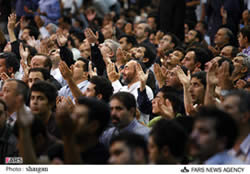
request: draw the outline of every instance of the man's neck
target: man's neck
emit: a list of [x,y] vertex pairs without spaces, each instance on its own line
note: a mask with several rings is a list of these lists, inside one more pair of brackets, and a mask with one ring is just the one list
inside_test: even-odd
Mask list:
[[77,85],[86,80],[88,79],[86,78],[79,78],[81,79],[76,79],[75,82]]
[[137,78],[135,79],[128,84],[128,88],[129,88],[134,84],[138,82],[139,80]]
[[239,127],[240,129],[239,131],[240,135],[237,139],[233,148],[236,152],[238,152],[240,148],[240,146],[245,139],[249,134],[250,133],[250,129],[248,124],[244,125],[241,124]]
[[144,38],[137,38],[137,42],[140,43],[141,43],[147,39],[147,37],[142,37]]

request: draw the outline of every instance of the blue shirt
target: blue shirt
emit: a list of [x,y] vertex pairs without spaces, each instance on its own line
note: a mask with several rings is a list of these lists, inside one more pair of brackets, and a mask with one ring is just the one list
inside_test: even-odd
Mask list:
[[114,127],[110,128],[105,131],[104,132],[100,138],[100,142],[104,144],[107,147],[109,147],[110,141],[113,136],[119,135],[119,133],[125,132],[129,132],[133,133],[138,134],[144,137],[147,142],[149,134],[150,129],[147,127],[141,124],[135,119],[128,125],[128,126],[120,130],[117,129],[119,128]]
[[243,164],[245,163],[231,156],[226,152],[228,151],[224,151],[219,153],[218,153],[211,157],[206,161],[205,160],[204,164],[212,165],[211,164],[217,165],[224,164]]
[[60,11],[60,4],[59,0],[40,0],[39,2],[39,6],[40,12],[44,12],[48,15],[46,16],[41,16],[41,19],[45,22],[45,26],[50,23],[54,23],[57,24],[58,20],[61,16]]
[[[62,87],[58,93],[58,96],[62,96],[67,97],[69,96],[72,100],[72,102],[74,98],[68,85],[67,85],[63,87]],[[83,92],[85,92],[87,88],[88,84],[88,80],[86,80],[82,82],[78,84],[77,83],[77,87]]]

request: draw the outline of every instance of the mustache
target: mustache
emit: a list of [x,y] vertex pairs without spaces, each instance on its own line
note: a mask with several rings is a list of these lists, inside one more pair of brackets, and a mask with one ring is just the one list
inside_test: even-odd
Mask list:
[[200,145],[193,139],[190,139],[188,143],[189,146],[192,146],[198,149],[200,149]]
[[116,115],[112,115],[111,118],[113,120],[119,121],[120,122],[119,116],[118,118]]

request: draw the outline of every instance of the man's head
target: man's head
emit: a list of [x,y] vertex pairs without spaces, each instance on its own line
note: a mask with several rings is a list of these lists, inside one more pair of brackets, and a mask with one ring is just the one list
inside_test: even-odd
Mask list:
[[79,47],[80,55],[82,57],[87,59],[88,58],[91,56],[91,48],[89,43],[87,39],[84,39],[82,43],[81,43]]
[[9,79],[5,81],[2,88],[2,98],[5,102],[7,106],[8,110],[8,113],[11,114],[17,110],[18,109],[16,103],[17,97],[20,96],[22,97],[22,100],[24,104],[27,102],[28,94],[28,87],[23,81],[15,79]]
[[45,116],[47,117],[49,112],[50,114],[54,108],[56,104],[57,90],[53,85],[48,82],[42,81],[38,81],[33,84],[30,90],[30,101],[29,103],[32,114],[38,116],[43,120],[48,118],[44,118]]
[[[169,70],[168,74],[167,72],[166,81],[166,86],[169,86],[179,90],[182,90],[182,86],[181,82],[180,82],[178,77],[176,73],[177,68],[175,66],[173,69]],[[187,70],[188,71],[186,67],[182,66],[181,65],[181,69],[185,72],[183,73],[187,74]]]
[[203,36],[200,31],[192,29],[188,31],[188,33],[185,38],[185,42],[186,44],[190,44],[194,42],[201,42],[203,40]]
[[109,163],[114,164],[146,164],[147,160],[147,144],[143,136],[137,135],[139,134],[127,133],[122,133],[112,138],[110,144],[110,149],[109,147],[110,154]]
[[207,25],[204,21],[201,21],[197,22],[197,23],[195,27],[195,31],[196,30],[200,32],[204,35],[206,33],[207,29]]
[[166,68],[171,69],[175,67],[177,66],[175,65],[179,65],[181,64],[181,60],[182,60],[185,54],[185,51],[181,48],[176,48],[174,51],[169,54],[170,55],[165,57],[167,58],[164,57],[164,59],[163,64]]
[[33,58],[32,56],[31,63],[31,68],[36,68],[41,67],[39,68],[44,68],[48,69],[49,73],[52,67],[52,62],[49,56],[41,54],[36,54]]
[[157,16],[154,14],[149,14],[149,16],[147,18],[147,23],[150,27],[152,31],[156,31],[157,27],[157,20],[156,22]]
[[150,68],[154,61],[156,57],[156,56],[152,51],[147,45],[142,43],[143,44],[139,44],[137,48],[137,50],[135,54],[135,58],[142,62],[147,68]]
[[123,50],[128,51],[137,44],[136,39],[135,40],[134,36],[124,35],[122,35],[119,40],[120,45]]
[[138,24],[135,31],[135,35],[138,41],[142,41],[148,38],[149,36],[150,30],[150,26],[146,23],[141,23],[139,24]]
[[196,68],[200,68],[202,71],[204,68],[204,64],[209,60],[209,56],[205,49],[199,48],[191,48],[189,49],[188,49],[186,54],[184,58],[181,63],[182,63],[182,65],[189,69],[192,73]]
[[61,59],[60,54],[60,49],[52,49],[49,53],[49,58],[51,59],[52,65],[58,65]]
[[88,78],[88,70],[89,60],[84,58],[78,58],[76,62],[72,65],[72,76],[75,81],[82,80],[87,80]]
[[222,105],[224,111],[227,112],[232,115],[232,116],[237,122],[241,126],[246,123],[249,124],[250,122],[250,93],[246,91],[240,90],[233,90],[235,91],[230,91],[224,98]]
[[173,49],[178,46],[180,42],[178,38],[175,35],[171,33],[167,33],[167,34],[163,36],[159,43],[158,47],[158,51],[163,51],[163,53],[165,53],[170,50]]
[[101,30],[103,35],[105,39],[112,39],[112,38],[114,35],[114,28],[112,24],[108,24],[104,26]]
[[15,54],[10,52],[4,52],[0,53],[0,73],[6,72],[5,73],[10,76],[13,72],[14,73],[19,70],[20,64]]
[[150,133],[149,142],[148,144],[149,158],[150,163],[157,164],[176,164],[180,162],[181,162],[185,152],[185,148],[187,140],[187,135],[183,128],[174,120],[172,120],[160,119],[155,125],[152,129]]
[[166,100],[168,100],[171,104],[173,108],[173,111],[175,115],[178,113],[183,113],[184,111],[184,105],[180,98],[178,96],[178,91],[174,88],[167,86],[163,86],[159,91],[155,97],[152,102],[152,112],[153,114],[162,115],[162,109],[160,108],[162,104],[166,105]]
[[233,46],[229,45],[224,47],[223,47],[222,51],[221,49],[220,55],[232,60],[237,54],[239,52],[238,48],[237,48]]
[[135,60],[131,60],[127,63],[126,64],[124,68],[121,72],[123,76],[123,79],[126,84],[131,84],[137,81],[137,75],[136,66],[137,62]]
[[106,57],[108,54],[109,58],[111,58],[114,62],[116,59],[116,52],[117,50],[120,46],[121,45],[117,42],[111,39],[106,39],[103,43],[99,45],[99,48],[103,57]]
[[113,125],[121,129],[129,125],[135,117],[136,113],[136,104],[135,97],[131,94],[127,92],[118,92],[111,97],[110,102],[111,118]]
[[221,48],[226,45],[228,44],[232,44],[234,35],[233,34],[231,30],[227,28],[222,28],[218,29],[218,30],[215,36],[214,41],[215,45],[216,45],[220,48]]
[[111,82],[106,78],[99,76],[94,76],[88,81],[91,83],[89,83],[87,88],[85,92],[84,93],[86,97],[95,97],[108,103],[113,93],[113,88]]
[[34,27],[32,26],[26,26],[23,30],[21,37],[21,39],[25,41],[29,40],[30,37],[34,37],[36,40],[38,38],[39,34],[38,30]]
[[77,104],[74,109],[72,115],[73,120],[76,122],[76,140],[79,144],[84,143],[86,143],[86,138],[95,136],[97,138],[100,136],[107,127],[109,123],[110,117],[110,113],[109,106],[105,103],[101,101],[94,98],[81,97],[77,99]]
[[250,27],[248,26],[246,26],[240,30],[238,37],[239,47],[243,49],[248,47],[250,42]]
[[203,104],[204,100],[205,93],[206,87],[206,72],[202,71],[201,72],[197,72],[193,74],[192,75],[190,84],[189,91],[191,95],[193,104]]
[[247,75],[250,71],[250,57],[245,54],[241,53],[240,53],[235,57],[234,57],[232,61],[234,66],[234,75]]
[[205,107],[201,108],[195,117],[195,120],[192,133],[190,139],[191,140],[189,150],[190,155],[199,159],[203,162],[215,154],[231,148],[233,146],[238,134],[238,128],[235,122],[230,115],[216,108],[212,107]]
[[48,80],[50,77],[50,75],[47,69],[43,68],[32,68],[29,70],[28,77],[28,85],[30,89],[31,87],[35,82],[39,80],[44,81]]

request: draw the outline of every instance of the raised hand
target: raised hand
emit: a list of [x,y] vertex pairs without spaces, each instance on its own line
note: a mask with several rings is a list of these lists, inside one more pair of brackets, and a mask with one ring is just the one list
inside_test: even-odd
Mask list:
[[65,35],[61,33],[57,33],[57,42],[60,47],[65,46],[68,40],[68,37],[67,39],[68,35]]
[[71,79],[72,79],[72,71],[71,70],[64,61],[60,61],[59,65],[59,69],[64,79],[67,81]]
[[[17,110],[17,122],[21,129],[22,128],[27,128],[31,126],[34,119],[34,117],[30,110],[27,110],[24,105],[23,103],[21,107],[20,105],[18,112]],[[20,104],[22,103],[17,103]]]
[[137,75],[141,83],[140,90],[141,91],[143,91],[144,90],[146,86],[146,82],[148,78],[149,72],[149,71],[148,69],[146,73],[145,74],[140,64],[138,62],[136,65],[136,69]]
[[218,78],[216,76],[216,72],[218,68],[218,66],[217,62],[213,62],[209,68],[207,74],[206,81],[207,79],[207,84],[210,85],[216,85],[218,82]]
[[162,116],[168,119],[173,119],[175,116],[172,104],[171,103],[167,98],[165,101],[165,105],[164,103],[160,103],[160,107],[158,108],[160,108],[162,112]]
[[35,47],[36,49],[37,45],[36,41],[34,37],[35,36],[30,37],[32,36],[29,36],[27,42],[27,44],[31,46],[31,47]]
[[16,23],[16,14],[15,13],[11,13],[9,17],[8,18],[8,26],[7,24],[8,30],[12,30],[13,31],[15,27]]
[[120,74],[116,72],[115,65],[114,63],[110,63],[108,64],[107,65],[107,71],[108,77],[111,82],[113,82],[117,80],[119,80],[120,76]]
[[4,81],[5,81],[11,78],[14,78],[14,73],[13,75],[12,73],[10,78],[5,72],[2,72],[0,75],[1,80]]
[[89,28],[88,28],[84,30],[85,37],[86,37],[89,43],[90,44],[94,43],[98,43],[98,41],[99,35],[97,31],[95,35],[94,32]]
[[97,71],[96,66],[93,71],[92,67],[92,63],[90,60],[89,65],[89,69],[88,67],[89,71],[88,73],[90,77],[91,79],[93,76],[97,76]]
[[186,75],[183,71],[180,66],[177,66],[175,72],[177,75],[177,76],[184,87],[188,87],[190,84],[191,77],[190,72],[191,71],[188,71],[188,75]]
[[29,55],[29,49],[26,47],[25,49],[22,43],[20,43],[19,48],[20,57],[26,62]]
[[164,86],[166,79],[162,72],[161,68],[159,64],[155,63],[154,66],[154,70],[155,76],[159,86],[159,88],[162,88]]

